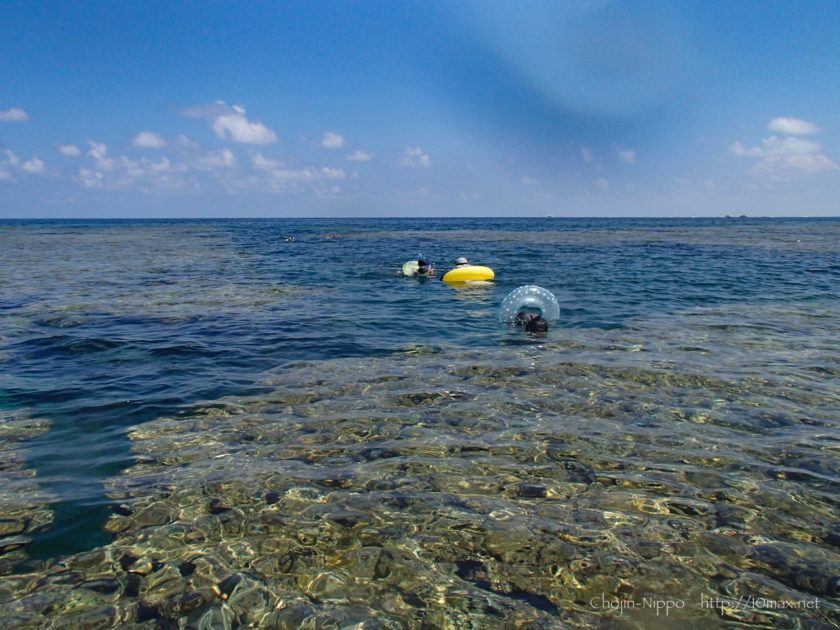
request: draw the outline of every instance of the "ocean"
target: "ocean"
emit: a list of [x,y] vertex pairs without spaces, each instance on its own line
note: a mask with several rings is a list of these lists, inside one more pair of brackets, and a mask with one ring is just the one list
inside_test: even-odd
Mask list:
[[[556,628],[754,627],[831,628],[840,621],[840,219],[715,219],[408,219],[148,220],[0,220],[0,609],[3,627]],[[498,322],[498,307],[508,291],[534,283],[555,294],[562,311],[544,338]],[[496,270],[493,284],[460,287],[399,275],[402,263],[421,254],[444,273],[459,255]]]

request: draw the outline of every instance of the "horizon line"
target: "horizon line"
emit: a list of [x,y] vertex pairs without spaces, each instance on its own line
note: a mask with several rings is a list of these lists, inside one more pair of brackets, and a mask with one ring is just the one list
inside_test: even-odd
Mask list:
[[240,220],[336,219],[371,220],[440,220],[481,219],[530,220],[543,219],[578,220],[607,219],[624,219],[628,220],[649,219],[691,219],[695,220],[738,219],[840,219],[840,214],[836,215],[753,215],[739,214],[737,215],[712,215],[694,216],[672,215],[635,215],[629,216],[615,215],[577,216],[545,215],[522,216],[490,215],[427,216],[344,216],[340,215],[320,216],[176,216],[167,217],[145,216],[112,217],[94,216],[43,217],[0,217],[0,222],[7,221],[73,221],[96,220],[123,221],[152,220],[221,220],[225,221]]

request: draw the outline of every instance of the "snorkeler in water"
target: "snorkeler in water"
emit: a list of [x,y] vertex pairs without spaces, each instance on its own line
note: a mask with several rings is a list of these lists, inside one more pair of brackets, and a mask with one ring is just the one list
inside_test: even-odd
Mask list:
[[528,320],[525,324],[525,329],[527,333],[537,335],[545,335],[548,331],[548,322],[538,314]]
[[423,258],[417,260],[418,267],[415,275],[422,276],[431,276],[435,275],[435,271],[434,267],[430,264],[428,260]]
[[540,313],[523,311],[517,314],[515,321],[516,324],[524,326],[524,330],[529,334],[538,335],[545,335],[548,331],[548,321],[542,317]]

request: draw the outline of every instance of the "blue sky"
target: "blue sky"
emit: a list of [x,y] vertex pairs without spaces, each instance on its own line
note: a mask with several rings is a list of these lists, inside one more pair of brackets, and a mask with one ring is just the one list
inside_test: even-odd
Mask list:
[[40,2],[4,0],[0,10],[0,217],[379,216],[721,216],[727,214],[807,216],[840,215],[840,2],[822,2],[613,2],[606,0],[468,2],[367,0],[262,2]]

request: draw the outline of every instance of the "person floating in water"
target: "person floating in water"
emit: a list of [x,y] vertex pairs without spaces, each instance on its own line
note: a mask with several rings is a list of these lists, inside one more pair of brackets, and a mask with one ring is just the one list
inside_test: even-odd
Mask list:
[[510,292],[503,300],[499,310],[499,321],[504,324],[515,324],[523,327],[528,334],[544,336],[549,330],[549,321],[558,321],[560,312],[559,305],[555,297],[550,291],[535,285],[524,285]]
[[525,331],[530,334],[537,335],[543,335],[547,334],[549,326],[548,327],[548,322],[539,315],[536,315],[529,319],[525,324]]
[[422,276],[431,276],[435,275],[435,268],[431,265],[427,259],[422,258],[417,260],[418,267],[415,275]]
[[523,325],[526,332],[535,335],[545,335],[548,331],[548,322],[538,313],[527,311],[523,311],[517,314],[515,321],[516,325]]
[[400,273],[404,276],[409,277],[427,277],[436,275],[436,270],[426,257],[420,254],[418,258],[406,261],[403,265]]
[[455,264],[455,268],[463,267],[468,266],[470,265],[466,257],[460,257],[456,259]]

